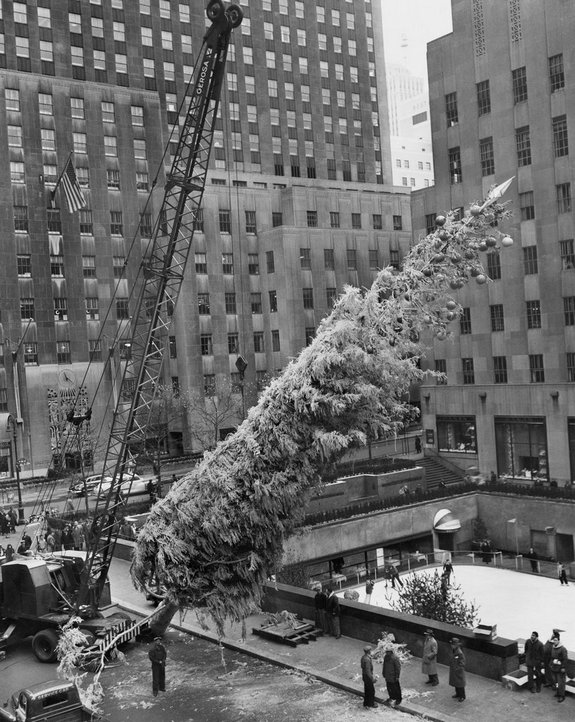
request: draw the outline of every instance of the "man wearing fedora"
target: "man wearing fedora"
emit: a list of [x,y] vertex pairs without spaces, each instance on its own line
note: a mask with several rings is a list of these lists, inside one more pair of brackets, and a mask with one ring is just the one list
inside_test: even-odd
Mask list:
[[152,681],[153,695],[157,696],[159,691],[165,691],[165,668],[167,653],[160,637],[155,637],[152,645],[148,653],[149,658],[152,664]]
[[465,668],[466,661],[462,650],[459,638],[453,637],[450,641],[452,654],[450,662],[449,685],[455,687],[455,693],[452,697],[460,702],[462,702],[466,699],[465,690],[466,681]]
[[375,708],[379,706],[375,701],[375,686],[374,688],[375,679],[373,667],[373,663],[371,654],[372,650],[372,646],[366,645],[363,649],[364,654],[361,658],[362,679],[364,684],[364,701],[363,706],[367,708]]
[[437,662],[438,644],[434,636],[433,630],[427,629],[424,633],[424,638],[422,660],[422,673],[428,675],[428,679],[426,683],[436,687],[439,683],[437,668]]

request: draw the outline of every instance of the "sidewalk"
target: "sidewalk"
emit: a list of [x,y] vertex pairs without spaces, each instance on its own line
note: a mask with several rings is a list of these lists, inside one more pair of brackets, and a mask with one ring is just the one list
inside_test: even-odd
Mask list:
[[[451,698],[455,690],[447,684],[449,671],[447,667],[439,665],[440,686],[431,689],[425,685],[426,676],[421,673],[421,660],[415,657],[402,671],[403,711],[427,720],[483,722],[540,722],[551,720],[561,722],[573,719],[575,699],[568,696],[563,704],[558,704],[551,690],[544,688],[540,694],[532,694],[526,689],[514,693],[506,689],[498,682],[467,673],[467,699],[463,704]],[[358,710],[363,710],[361,703],[363,688],[360,672],[360,660],[365,642],[373,643],[377,640],[360,640],[344,637],[337,640],[331,637],[323,637],[314,642],[293,648],[252,635],[252,628],[261,626],[265,615],[253,615],[246,620],[246,640],[241,640],[241,625],[230,625],[222,642],[224,646],[283,667],[291,668],[358,696]],[[129,573],[129,562],[114,559],[110,572],[110,581],[113,599],[127,610],[148,616],[153,608],[132,585]],[[219,641],[213,627],[203,628],[191,611],[182,619],[175,617],[172,626],[213,642]],[[378,662],[375,670],[380,678],[376,684],[377,701],[382,703],[387,697]]]

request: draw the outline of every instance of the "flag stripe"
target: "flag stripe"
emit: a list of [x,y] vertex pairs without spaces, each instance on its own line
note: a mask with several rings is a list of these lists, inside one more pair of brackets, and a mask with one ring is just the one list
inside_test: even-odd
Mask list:
[[69,157],[62,175],[60,181],[64,194],[70,213],[73,213],[86,206],[87,202],[78,181],[71,157]]

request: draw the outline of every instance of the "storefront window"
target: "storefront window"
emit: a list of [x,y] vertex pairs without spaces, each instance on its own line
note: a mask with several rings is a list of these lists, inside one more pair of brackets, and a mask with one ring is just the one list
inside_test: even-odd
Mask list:
[[437,434],[439,451],[471,453],[476,453],[476,438],[475,417],[471,416],[453,416],[445,417],[437,416]]
[[545,419],[540,417],[495,417],[495,423],[496,449],[498,473],[501,476],[532,479],[538,481],[547,481],[549,476]]

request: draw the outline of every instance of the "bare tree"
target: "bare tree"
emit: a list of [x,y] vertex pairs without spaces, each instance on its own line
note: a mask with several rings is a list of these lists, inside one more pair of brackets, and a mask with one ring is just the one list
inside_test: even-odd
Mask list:
[[242,419],[242,403],[241,392],[233,386],[230,379],[223,375],[218,375],[216,379],[215,385],[202,395],[189,396],[187,409],[189,417],[191,438],[198,443],[202,450],[208,450],[214,448],[220,440],[222,430],[233,428],[234,430]]

